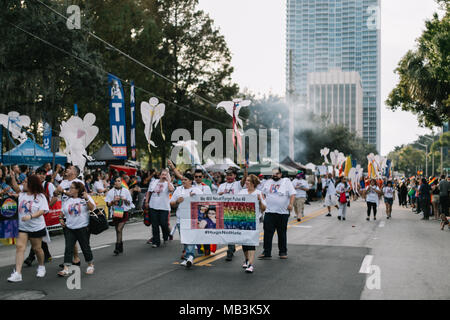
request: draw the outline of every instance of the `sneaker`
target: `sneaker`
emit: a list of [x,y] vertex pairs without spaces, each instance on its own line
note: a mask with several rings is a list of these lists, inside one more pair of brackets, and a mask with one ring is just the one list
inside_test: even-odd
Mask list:
[[330,217],[332,216],[331,213],[329,213],[325,216]]
[[374,217],[374,221],[376,221],[376,217]]
[[155,244],[152,244],[152,248],[158,248],[159,246]]
[[233,257],[233,253],[228,251],[227,254],[226,261],[232,261]]
[[344,217],[341,219],[344,221],[347,219]]
[[368,217],[365,219],[368,221],[371,219]]
[[249,266],[248,261],[246,260],[242,267],[245,269],[247,269]]
[[341,220],[341,216],[336,217],[339,219],[337,220]]
[[37,271],[36,277],[43,278],[46,274],[46,270],[45,266],[38,266]]
[[189,268],[193,265],[194,256],[193,258],[193,256],[189,256],[189,257],[186,262],[186,267]]
[[7,282],[21,282],[22,280],[22,275],[17,272],[14,269],[14,271],[11,275],[7,280],[9,281]]
[[301,218],[297,218],[297,222],[300,222],[301,220]]
[[248,273],[253,273],[254,269],[253,265],[249,265],[246,269],[245,272]]
[[260,260],[266,260],[271,259],[271,256],[268,256],[263,253],[264,254],[259,255],[258,258]]
[[180,264],[182,266],[186,266],[187,262],[187,260],[183,260]]

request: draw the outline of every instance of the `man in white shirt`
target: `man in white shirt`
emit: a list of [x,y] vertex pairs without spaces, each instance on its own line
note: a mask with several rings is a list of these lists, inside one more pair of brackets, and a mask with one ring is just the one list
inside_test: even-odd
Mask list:
[[[244,186],[247,176],[247,168],[245,168],[244,175],[241,181],[236,181],[237,172],[234,168],[230,167],[226,172],[226,182],[220,185],[218,191],[218,195],[229,194],[238,195]],[[228,247],[226,261],[232,261],[235,250],[235,245],[231,243]]]
[[203,194],[212,194],[211,189],[207,184],[203,182],[204,176],[203,171],[200,169],[196,169],[194,173],[194,180],[192,185],[197,188],[201,190]]
[[[328,178],[325,183],[324,188],[326,188],[325,205],[326,207],[327,205],[328,213],[326,216],[331,217],[331,207],[333,206],[339,209],[337,202],[336,191],[334,177],[335,176],[330,173],[329,172],[328,177]],[[333,170],[334,172],[334,167]]]
[[304,208],[307,197],[307,192],[309,189],[309,185],[307,181],[306,182],[304,173],[300,173],[295,177],[297,178],[292,181],[292,183],[296,191],[296,193],[294,205],[294,209],[297,217],[297,221],[301,221],[301,218],[304,217]]
[[271,179],[266,182],[263,191],[266,197],[266,203],[267,205],[264,220],[264,252],[257,258],[262,259],[270,259],[271,257],[272,244],[273,236],[276,229],[278,236],[278,243],[280,259],[287,259],[287,227],[289,216],[294,204],[296,192],[290,180],[286,178],[282,180],[282,174],[280,168],[273,170]]

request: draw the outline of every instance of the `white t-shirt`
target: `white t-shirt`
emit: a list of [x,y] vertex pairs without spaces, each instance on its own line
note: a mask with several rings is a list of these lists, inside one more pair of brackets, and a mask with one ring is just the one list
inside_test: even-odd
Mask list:
[[266,201],[267,205],[266,212],[282,214],[290,214],[287,208],[289,204],[291,195],[296,195],[296,192],[290,180],[286,178],[275,181],[271,179],[266,182],[262,192],[266,195]]
[[264,185],[267,180],[266,179],[262,179],[261,178],[260,183],[257,187],[257,189],[262,191],[264,187]]
[[[76,178],[72,180],[63,180],[60,184],[59,186],[64,190],[67,191],[69,191],[70,187],[73,182],[79,182],[83,184],[84,187],[84,183],[83,181]],[[63,203],[70,198],[69,197],[69,196],[63,194],[61,198],[62,202]]]
[[[251,195],[261,196],[261,201],[266,207],[267,205],[266,200],[261,190],[255,189],[255,190]],[[248,191],[248,189],[242,189],[239,194],[249,194]],[[264,211],[258,210],[260,211],[256,213],[258,221],[261,216],[263,212]]]
[[96,181],[93,186],[93,192],[96,193],[103,193],[107,190],[106,189],[104,185],[103,181],[99,180],[101,181]]
[[225,194],[239,194],[239,192],[243,189],[240,181],[235,181],[231,183],[225,182],[226,183],[222,183],[219,187],[218,192],[218,194],[224,193]]
[[[89,211],[86,200],[79,198],[70,198],[65,201],[62,207],[62,211],[66,219],[66,224],[67,228],[74,230],[74,229],[78,229],[86,227],[89,225]],[[93,204],[95,210],[95,203],[93,199],[88,195],[89,202]]]
[[299,189],[296,188],[299,187],[310,189],[307,181],[303,179],[294,179],[292,182],[293,185],[296,191],[296,198],[306,198],[307,196],[307,195],[306,191]]
[[[49,196],[49,200],[51,200],[52,199],[54,195],[54,191],[56,190],[55,186],[50,182],[48,182],[47,185]],[[45,187],[46,182],[43,182],[42,185],[44,189],[44,192],[45,190],[46,192]]]
[[130,193],[128,189],[127,189],[123,187],[119,190],[115,188],[114,188],[108,191],[105,198],[105,202],[109,203],[115,200],[113,199],[117,196],[122,197],[120,198],[129,201],[129,204],[125,204],[123,201],[121,206],[125,212],[127,212],[133,208],[135,207],[132,201],[132,198]]
[[[374,190],[370,189],[370,190],[371,191],[367,191],[366,198],[366,202],[370,202],[375,203],[378,205],[379,198],[378,195]],[[365,189],[368,190],[369,190],[369,188],[373,188],[379,191],[380,191],[379,187],[377,186],[375,186],[375,188],[371,186],[369,186]]]
[[[198,195],[203,194],[202,190],[196,187],[192,187],[189,189],[185,189],[182,185],[175,190],[170,201],[172,202],[176,201],[181,197],[185,199],[191,196],[191,192],[192,194],[193,195]],[[181,211],[180,207],[178,207],[176,212],[177,220],[177,224],[179,224],[180,223]]]
[[325,185],[325,186],[329,188],[327,188],[327,195],[336,195],[335,183],[334,179],[327,179]]
[[204,183],[198,184],[194,181],[192,185],[192,186],[197,188],[201,190],[203,194],[212,194],[211,189],[209,186]]
[[393,198],[394,196],[394,188],[392,187],[384,187],[383,189],[384,197],[387,198]]
[[170,200],[169,195],[168,182],[160,182],[160,180],[156,180],[155,182],[151,184],[148,192],[152,192],[152,194],[149,203],[149,208],[153,209],[158,210],[170,211]]
[[40,194],[35,197],[34,195],[29,195],[26,193],[21,192],[19,195],[19,205],[18,209],[19,225],[19,230],[30,232],[36,232],[46,228],[45,220],[43,215],[37,218],[32,219],[27,221],[22,221],[22,218],[27,215],[35,213],[42,210],[46,213],[49,211],[48,203],[46,198],[44,194]]

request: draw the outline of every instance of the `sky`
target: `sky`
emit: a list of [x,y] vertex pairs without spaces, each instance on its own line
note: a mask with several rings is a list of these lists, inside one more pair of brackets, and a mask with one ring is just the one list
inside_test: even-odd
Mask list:
[[[199,0],[199,7],[210,15],[226,40],[232,53],[232,64],[235,70],[232,77],[242,90],[246,88],[259,95],[270,93],[285,96],[285,60],[286,0]],[[385,155],[399,145],[410,143],[417,139],[417,135],[428,134],[432,132],[428,129],[420,128],[416,116],[410,113],[401,111],[393,112],[387,109],[384,103],[390,92],[398,82],[398,76],[393,72],[399,61],[407,51],[414,48],[416,39],[420,36],[425,27],[425,20],[431,18],[438,8],[435,0],[381,0],[381,150],[381,154]]]

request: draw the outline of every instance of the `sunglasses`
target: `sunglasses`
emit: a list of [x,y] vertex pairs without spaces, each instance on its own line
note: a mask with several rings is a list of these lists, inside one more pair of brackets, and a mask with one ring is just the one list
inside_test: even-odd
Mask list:
[[200,176],[195,176],[195,178],[203,178],[203,176],[199,175]]

